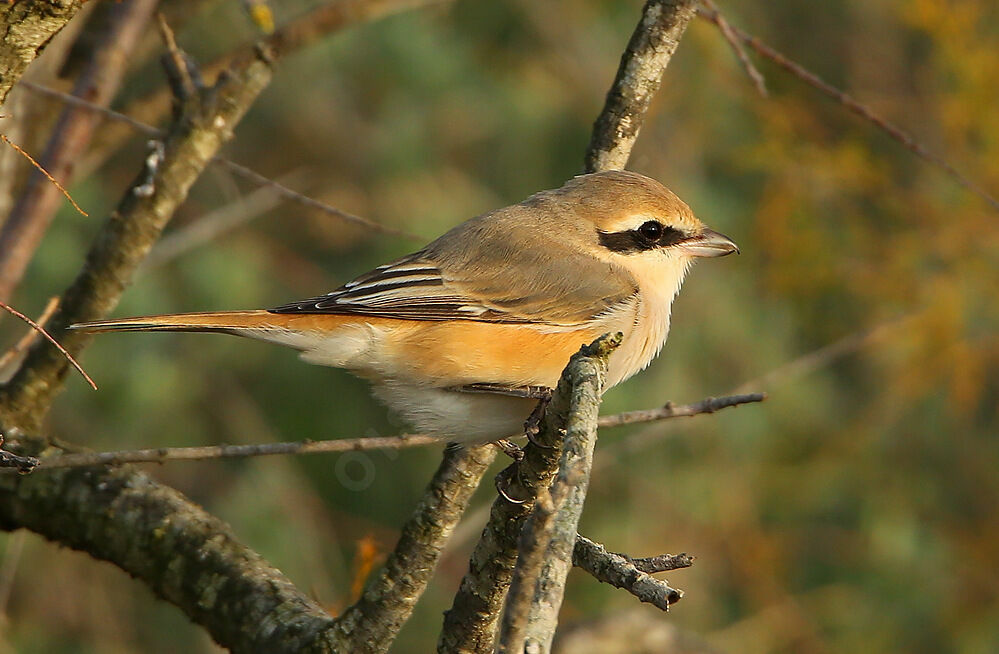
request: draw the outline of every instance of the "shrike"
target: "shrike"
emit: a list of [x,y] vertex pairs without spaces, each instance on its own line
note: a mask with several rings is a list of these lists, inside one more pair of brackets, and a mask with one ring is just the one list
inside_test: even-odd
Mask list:
[[663,347],[669,331],[671,304],[695,258],[724,256],[739,250],[731,239],[702,225],[685,203],[657,181],[633,172],[613,171],[576,176],[559,189],[539,192],[518,204],[486,213],[460,224],[419,251],[380,266],[325,295],[265,310],[175,314],[80,323],[72,327],[88,331],[201,331],[234,334],[294,347],[306,362],[346,369],[372,382],[377,397],[417,429],[451,440],[479,443],[518,433],[536,402],[533,390],[553,387],[573,352],[607,332],[623,332],[623,344],[609,357],[608,388],[644,369]]

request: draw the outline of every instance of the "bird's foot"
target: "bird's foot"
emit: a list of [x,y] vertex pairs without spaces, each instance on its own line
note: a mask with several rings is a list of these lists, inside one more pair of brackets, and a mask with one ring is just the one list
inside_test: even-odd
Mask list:
[[535,438],[540,432],[541,424],[552,398],[552,389],[544,388],[542,393],[540,390],[538,396],[538,402],[525,422],[524,427],[524,433],[530,443],[537,447],[545,449],[552,449],[551,445],[541,443]]
[[493,444],[508,456],[516,462],[520,462],[524,457],[524,453],[522,448],[508,439],[501,439],[494,442]]

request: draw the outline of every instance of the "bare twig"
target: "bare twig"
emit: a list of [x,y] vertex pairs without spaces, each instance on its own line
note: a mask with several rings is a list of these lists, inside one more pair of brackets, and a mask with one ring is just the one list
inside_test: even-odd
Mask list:
[[[925,161],[941,169],[961,186],[979,196],[995,209],[999,210],[999,201],[982,187],[965,176],[946,160],[930,151],[907,132],[880,116],[845,92],[824,81],[820,77],[753,36],[736,27],[729,25],[732,34],[759,54],[773,62],[810,86],[845,106],[848,110],[874,125],[888,136]],[[697,12],[701,17],[717,25],[724,20],[716,11],[702,9]]]
[[764,77],[752,63],[737,36],[733,31],[730,25],[721,13],[713,0],[699,0],[707,9],[713,12],[717,18],[715,22],[722,34],[733,50],[745,71],[752,81],[758,92],[763,98],[768,96]]
[[[220,156],[212,157],[212,163],[223,167],[235,174],[259,186],[270,189],[283,197],[327,214],[381,233],[400,236],[415,241],[423,241],[423,237],[400,229],[380,224],[342,210],[300,193],[247,167]],[[163,137],[163,131],[119,112],[101,107],[67,94],[27,81],[21,81],[19,85],[39,94],[86,109],[127,125],[144,134],[155,137]]]
[[684,553],[675,555],[665,554],[649,557],[634,558],[625,554],[617,553],[611,553],[624,559],[640,571],[647,574],[651,574],[689,567],[693,565],[694,557]]
[[573,550],[573,563],[599,580],[627,591],[643,602],[650,603],[664,611],[668,611],[670,605],[680,600],[683,595],[682,591],[672,588],[665,582],[655,578],[639,569],[623,556],[609,552],[601,545],[582,536],[578,536]]
[[620,426],[629,424],[649,422],[679,417],[689,417],[706,413],[713,413],[719,410],[744,404],[764,401],[767,397],[765,393],[752,393],[741,395],[735,395],[718,398],[707,398],[699,402],[692,404],[677,406],[670,402],[658,409],[631,411],[609,416],[601,417],[598,424],[603,428]]
[[[98,119],[97,114],[79,110],[75,107],[65,107],[40,159],[40,167],[48,172],[32,174],[11,213],[0,230],[0,300],[7,301],[16,287],[59,206],[61,189],[51,184],[48,179],[56,179],[68,185],[75,164],[89,143]],[[108,105],[120,83],[129,60],[129,55],[137,43],[156,5],[156,0],[135,0],[114,7],[105,38],[95,51],[85,70],[74,85],[73,95],[90,98],[98,106]]]
[[162,13],[156,12],[157,27],[166,47],[170,64],[166,69],[172,72],[167,76],[173,79],[176,75],[176,84],[173,90],[174,96],[182,100],[193,97],[198,91],[189,63],[177,44],[174,33]]
[[641,19],[624,53],[614,82],[608,93],[604,107],[594,126],[592,137],[585,158],[585,172],[591,172],[624,168],[644,120],[644,116],[661,83],[661,78],[687,26],[694,15],[696,0],[647,0]]
[[359,654],[383,652],[388,649],[428,584],[446,544],[497,451],[495,447],[487,445],[461,448],[448,448],[440,466],[430,483],[413,515],[405,525],[395,548],[382,569],[369,583],[361,598],[336,619],[336,628],[348,645],[343,650]]
[[89,217],[88,213],[80,207],[78,203],[74,200],[66,188],[57,180],[37,161],[28,153],[5,135],[0,134],[0,138],[9,146],[29,161],[36,170],[44,176],[50,183],[54,185],[71,204],[78,213],[85,217]]
[[26,323],[39,334],[40,334],[52,344],[84,378],[93,389],[97,391],[97,386],[93,380],[85,371],[71,354],[58,342],[41,326],[30,318],[0,300],[0,308],[1,308]]
[[[27,350],[35,341],[39,335],[38,331],[32,328],[27,331],[21,338],[0,357],[0,380],[4,379],[4,370],[8,368],[20,354]],[[59,297],[51,297],[36,322],[43,328],[58,307]]]

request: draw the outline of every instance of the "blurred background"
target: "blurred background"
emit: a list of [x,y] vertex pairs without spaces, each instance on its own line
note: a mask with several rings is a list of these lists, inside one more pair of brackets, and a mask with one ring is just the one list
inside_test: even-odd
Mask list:
[[[695,644],[641,650],[761,653],[999,652],[999,213],[878,131],[772,65],[755,57],[771,95],[760,97],[714,24],[695,19],[679,46],[628,167],[661,180],[687,201],[702,220],[740,243],[743,255],[696,266],[676,303],[670,343],[650,369],[607,394],[603,414],[744,391],[767,390],[770,400],[705,417],[602,431],[581,533],[637,557],[682,550],[697,556],[694,567],[667,576],[687,594],[668,616],[574,571],[562,615],[566,651],[639,651],[639,637],[676,629]],[[167,231],[174,249],[158,251],[114,315],[268,307],[325,292],[387,259],[407,253],[464,219],[558,185],[580,171],[591,128],[641,10],[641,0],[460,0],[350,28],[281,61],[273,83],[239,127],[226,155],[326,203],[416,236],[383,234],[268,195],[217,167],[208,169]],[[98,337],[81,361],[100,386],[96,393],[73,375],[49,422],[53,436],[97,450],[386,435],[404,432],[348,373],[301,364],[292,351],[242,340],[200,335],[129,334]],[[729,0],[720,7],[732,23],[750,31],[901,126],[995,194],[999,189],[999,7],[990,0],[849,0],[837,3]],[[349,604],[365,571],[389,549],[440,459],[440,447],[410,450],[163,465],[150,471],[232,524],[236,533],[334,612]],[[0,652],[216,652],[218,648],[180,613],[114,567],[23,533],[0,534]],[[92,217],[61,210],[11,304],[34,316],[72,280],[94,233],[141,168],[146,137],[134,133],[118,147],[100,132],[70,191]],[[430,652],[495,492],[489,482],[482,487],[430,586],[392,652]],[[163,2],[183,48],[206,62],[257,37],[243,2]],[[159,37],[149,30],[113,106],[124,111],[162,85]],[[20,90],[17,111],[32,118],[16,141],[39,153],[62,104]],[[66,31],[32,70],[31,80],[67,91],[71,82],[56,76],[74,36]],[[290,0],[272,6],[279,25],[318,4]],[[8,181],[23,178],[29,166],[3,148]],[[24,334],[23,325],[7,317],[0,324],[3,348]],[[220,232],[204,243],[189,234],[199,223]],[[225,230],[226,215],[246,219]]]

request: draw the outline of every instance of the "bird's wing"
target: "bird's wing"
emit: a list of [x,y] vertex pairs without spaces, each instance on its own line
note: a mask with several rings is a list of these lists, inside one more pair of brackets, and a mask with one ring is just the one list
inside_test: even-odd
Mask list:
[[[271,309],[274,313],[347,314],[430,321],[465,320],[499,323],[520,323],[565,326],[581,325],[633,299],[637,291],[634,281],[626,272],[568,247],[556,246],[541,247],[529,242],[518,243],[505,239],[495,243],[492,239],[451,239],[447,242],[436,241],[421,251],[383,265],[325,295]],[[460,251],[455,250],[455,242],[464,244]]]

